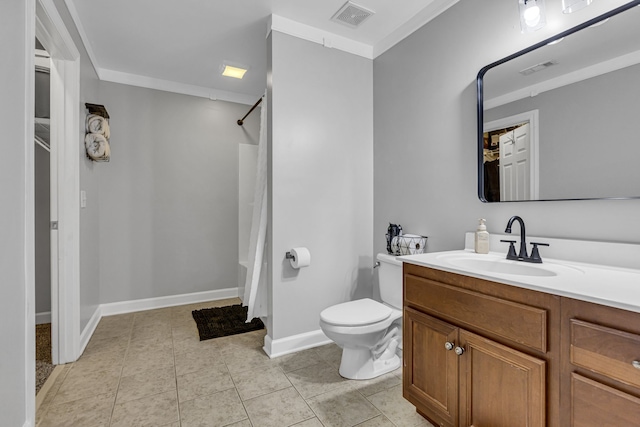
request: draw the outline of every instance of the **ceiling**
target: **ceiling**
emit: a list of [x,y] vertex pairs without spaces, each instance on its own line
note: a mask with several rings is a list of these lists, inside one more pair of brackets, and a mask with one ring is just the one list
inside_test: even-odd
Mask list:
[[[640,63],[640,27],[637,23],[640,19],[640,6],[636,6],[609,19],[596,26],[589,26],[564,38],[557,44],[543,46],[490,69],[485,75],[483,83],[485,107],[490,108],[508,103],[524,97],[534,96],[539,93]],[[523,75],[520,71],[536,65],[550,62],[554,64],[549,67],[528,75]]]
[[[356,29],[329,19],[344,5],[345,0],[135,0],[65,0],[99,77],[104,80],[250,104],[260,97],[266,86],[266,37],[271,15],[275,15],[271,24],[273,29],[372,59],[376,57],[458,1],[457,0],[354,0],[356,4],[376,12]],[[221,76],[218,69],[224,60],[248,66],[249,70],[242,81]]]

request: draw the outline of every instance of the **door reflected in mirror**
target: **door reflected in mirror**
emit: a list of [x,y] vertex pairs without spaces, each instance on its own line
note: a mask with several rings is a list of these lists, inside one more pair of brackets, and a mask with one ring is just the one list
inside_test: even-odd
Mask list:
[[[478,73],[478,194],[481,200],[488,202],[511,201],[617,198],[640,198],[640,139],[637,125],[640,114],[640,40],[640,0],[636,0],[588,22],[485,67]],[[602,25],[594,25],[609,19]],[[561,43],[551,43],[561,39]]]
[[531,125],[529,121],[523,122],[516,120],[513,124],[506,127],[485,126],[484,140],[485,144],[484,152],[485,198],[487,202],[512,201],[520,201],[536,199],[538,176],[537,162],[532,161],[532,152],[536,150],[532,147],[531,134]]

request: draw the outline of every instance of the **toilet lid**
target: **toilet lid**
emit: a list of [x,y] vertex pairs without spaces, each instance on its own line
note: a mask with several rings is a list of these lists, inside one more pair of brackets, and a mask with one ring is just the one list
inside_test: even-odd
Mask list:
[[327,308],[320,313],[320,317],[322,321],[335,325],[356,326],[361,326],[382,321],[389,317],[392,312],[391,308],[371,299],[366,298],[339,304]]

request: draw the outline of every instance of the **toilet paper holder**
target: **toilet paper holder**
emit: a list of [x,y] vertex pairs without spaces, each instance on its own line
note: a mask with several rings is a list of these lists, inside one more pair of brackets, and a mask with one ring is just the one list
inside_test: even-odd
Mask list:
[[287,251],[285,256],[286,258],[294,269],[304,268],[310,266],[311,258],[310,252],[307,248],[303,247],[294,247]]

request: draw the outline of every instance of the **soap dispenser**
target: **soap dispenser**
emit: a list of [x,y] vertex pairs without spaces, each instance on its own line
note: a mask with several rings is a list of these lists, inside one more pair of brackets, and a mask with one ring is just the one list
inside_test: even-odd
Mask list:
[[481,218],[480,217],[479,222],[477,229],[475,233],[475,252],[481,254],[489,254],[489,234],[486,230],[485,219]]

